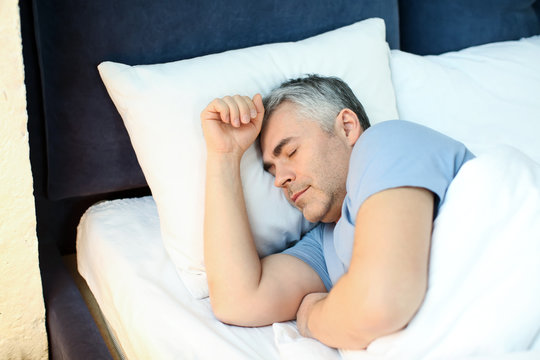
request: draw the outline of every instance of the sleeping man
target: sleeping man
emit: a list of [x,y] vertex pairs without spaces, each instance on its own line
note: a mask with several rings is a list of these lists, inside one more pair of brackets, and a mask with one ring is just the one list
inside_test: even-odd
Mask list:
[[[300,333],[335,348],[364,349],[375,338],[398,331],[407,325],[422,304],[427,287],[430,246],[433,221],[444,199],[447,188],[463,164],[473,157],[464,145],[430,129],[406,121],[389,121],[371,126],[363,108],[348,86],[342,80],[312,75],[283,83],[263,100],[259,93],[252,98],[237,95],[214,100],[200,114],[207,147],[207,165],[204,233],[205,258],[212,308],[222,322],[243,326],[260,326],[296,318]],[[253,241],[245,206],[240,174],[240,161],[243,153],[259,137],[265,167],[275,178],[275,186],[281,188],[289,202],[303,213],[306,220],[320,223],[292,247],[282,252],[260,259]]]

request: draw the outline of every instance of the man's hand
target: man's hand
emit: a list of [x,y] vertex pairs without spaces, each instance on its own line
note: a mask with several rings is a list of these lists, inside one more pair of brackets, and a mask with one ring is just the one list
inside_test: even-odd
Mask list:
[[264,112],[261,94],[256,94],[252,99],[246,96],[235,95],[213,100],[201,113],[201,121],[207,147],[208,153],[231,154],[235,154],[241,157],[247,148],[254,142],[260,131]]
[[310,293],[304,297],[300,306],[297,313],[297,326],[299,331],[302,336],[307,337],[313,337],[309,330],[308,323],[309,317],[313,308],[315,304],[327,297],[328,293]]

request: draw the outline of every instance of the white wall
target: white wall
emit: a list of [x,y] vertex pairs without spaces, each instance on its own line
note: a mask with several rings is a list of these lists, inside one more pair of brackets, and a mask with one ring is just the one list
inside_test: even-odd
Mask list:
[[45,314],[38,260],[35,214],[27,128],[27,119],[19,12],[17,0],[0,0],[0,359],[48,359],[47,339],[45,327]]

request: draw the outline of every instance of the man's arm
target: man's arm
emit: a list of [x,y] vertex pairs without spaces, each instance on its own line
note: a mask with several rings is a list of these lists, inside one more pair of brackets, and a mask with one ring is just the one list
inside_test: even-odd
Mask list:
[[216,99],[200,114],[207,145],[207,159],[204,234],[204,244],[205,262],[209,285],[210,298],[214,312],[218,318],[224,322],[237,325],[250,326],[268,325],[273,322],[293,319],[304,295],[316,291],[324,291],[324,285],[314,270],[297,258],[288,255],[280,254],[269,256],[261,261],[258,256],[251,232],[246,210],[240,174],[240,161],[244,152],[253,142],[259,133],[264,112],[260,95],[256,95],[253,100],[243,97]]
[[430,191],[420,188],[396,188],[383,191],[368,198],[358,211],[355,230],[355,241],[349,270],[337,283],[327,296],[316,294],[307,295],[298,312],[298,326],[304,335],[311,336],[332,347],[351,349],[363,349],[376,338],[398,331],[407,325],[419,308],[423,300],[427,287],[429,253],[433,218],[434,196]]

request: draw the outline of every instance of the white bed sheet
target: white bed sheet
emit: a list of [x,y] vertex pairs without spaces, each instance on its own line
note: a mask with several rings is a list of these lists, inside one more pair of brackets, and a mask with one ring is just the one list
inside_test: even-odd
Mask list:
[[161,242],[159,222],[155,203],[151,197],[102,202],[91,207],[82,218],[78,228],[77,243],[78,270],[87,282],[123,351],[129,359],[276,359],[280,357],[274,341],[274,334],[271,326],[258,328],[243,328],[222,324],[213,316],[208,299],[196,300],[191,296],[181,281]]

